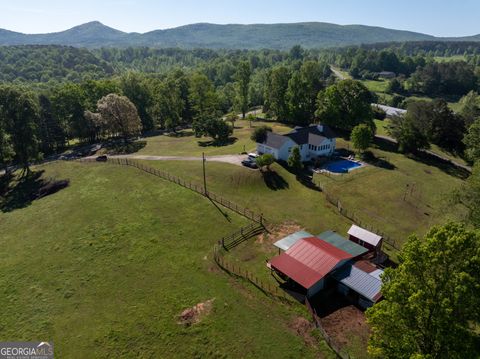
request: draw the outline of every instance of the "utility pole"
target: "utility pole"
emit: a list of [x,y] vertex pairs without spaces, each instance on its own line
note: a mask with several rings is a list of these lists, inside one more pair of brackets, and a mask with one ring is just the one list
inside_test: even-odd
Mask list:
[[204,152],[202,152],[202,156],[203,170],[203,174],[204,186],[205,196],[208,197],[207,187],[206,178],[206,171],[205,166],[206,160]]

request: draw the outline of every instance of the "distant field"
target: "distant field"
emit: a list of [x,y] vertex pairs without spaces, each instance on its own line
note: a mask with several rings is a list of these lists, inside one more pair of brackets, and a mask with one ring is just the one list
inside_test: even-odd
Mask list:
[[[91,358],[131,357],[139,358],[176,357],[331,357],[323,341],[317,348],[305,345],[303,338],[297,335],[291,323],[304,311],[301,307],[290,307],[271,300],[256,289],[244,285],[218,270],[211,257],[212,244],[218,239],[247,223],[242,217],[224,210],[229,220],[209,201],[195,193],[132,168],[101,164],[86,164],[61,162],[37,167],[36,170],[45,170],[44,177],[69,178],[72,184],[68,188],[8,213],[0,213],[1,245],[6,250],[0,265],[0,304],[2,311],[0,322],[0,339],[5,340],[54,340],[57,357],[85,358],[85,352]],[[189,327],[177,323],[179,314],[185,309],[213,299],[210,313],[206,313],[199,323]]]
[[438,56],[434,57],[434,60],[438,62],[444,62],[461,61],[465,61],[466,59],[464,55],[452,55],[454,56],[442,57]]

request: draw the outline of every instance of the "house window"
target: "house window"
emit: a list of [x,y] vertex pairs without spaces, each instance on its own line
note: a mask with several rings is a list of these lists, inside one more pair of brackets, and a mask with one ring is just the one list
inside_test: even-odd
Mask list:
[[288,149],[289,154],[290,153],[292,148],[290,146]]

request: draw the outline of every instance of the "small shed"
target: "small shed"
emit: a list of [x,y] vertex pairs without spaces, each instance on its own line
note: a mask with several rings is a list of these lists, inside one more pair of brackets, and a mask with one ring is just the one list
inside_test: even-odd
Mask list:
[[291,279],[305,289],[307,297],[311,297],[320,291],[324,286],[324,279],[331,271],[344,265],[348,260],[352,259],[352,255],[316,237],[309,237],[300,239],[286,251],[270,260],[270,267],[277,272]]
[[358,305],[365,309],[371,306],[377,302],[382,298],[381,290],[382,282],[379,276],[384,272],[380,269],[376,269],[369,273],[358,267],[354,264],[347,264],[332,274],[332,277],[338,281],[338,291],[351,298],[353,297]]
[[329,230],[331,231],[326,231],[318,235],[317,237],[352,255],[354,259],[360,257],[369,251],[368,249],[358,244],[348,240],[336,232]]
[[304,231],[298,231],[296,232],[291,234],[281,239],[274,243],[275,244],[273,245],[281,250],[285,251],[287,250],[299,240],[303,238],[313,237],[313,235],[308,232]]
[[350,241],[354,242],[366,248],[370,251],[375,251],[380,249],[382,244],[382,237],[376,234],[358,226],[352,225],[348,232]]

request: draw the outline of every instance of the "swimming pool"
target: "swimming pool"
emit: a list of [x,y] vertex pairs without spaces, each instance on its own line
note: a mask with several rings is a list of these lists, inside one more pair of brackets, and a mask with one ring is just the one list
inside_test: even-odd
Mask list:
[[362,166],[362,165],[363,164],[348,160],[340,160],[338,161],[332,162],[327,164],[324,168],[326,170],[333,173],[347,173],[351,170],[358,168]]

